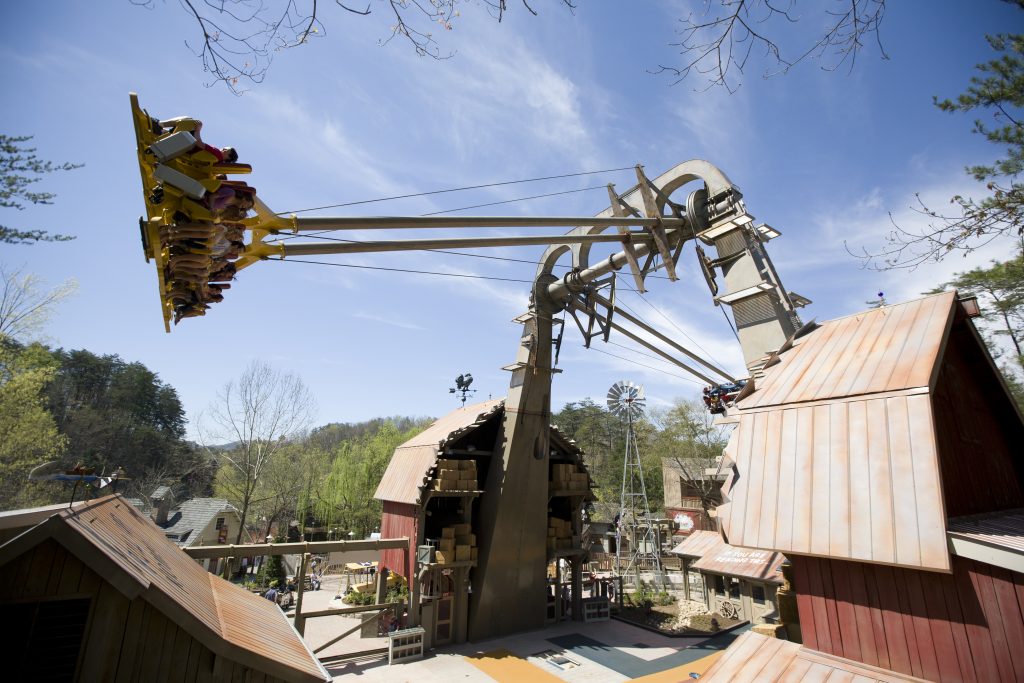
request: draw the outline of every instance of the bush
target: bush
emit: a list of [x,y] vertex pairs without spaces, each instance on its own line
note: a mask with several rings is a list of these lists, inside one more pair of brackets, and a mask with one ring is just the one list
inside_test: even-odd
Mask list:
[[663,590],[653,594],[653,604],[659,606],[665,606],[670,605],[676,602],[676,598],[670,594]]
[[375,601],[375,594],[370,592],[362,593],[354,590],[343,596],[343,603],[356,606],[373,605]]

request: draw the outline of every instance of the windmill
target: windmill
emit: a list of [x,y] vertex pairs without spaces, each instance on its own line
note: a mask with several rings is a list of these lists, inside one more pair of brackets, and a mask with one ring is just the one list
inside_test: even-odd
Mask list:
[[[616,526],[616,574],[627,579],[633,574],[635,586],[639,587],[641,569],[652,569],[657,586],[663,584],[658,543],[651,523],[649,506],[637,442],[634,429],[634,421],[643,415],[645,400],[643,387],[630,381],[618,381],[610,388],[607,395],[607,404],[610,412],[626,421],[627,431],[619,514]],[[624,556],[622,545],[623,536],[628,540],[628,555]]]

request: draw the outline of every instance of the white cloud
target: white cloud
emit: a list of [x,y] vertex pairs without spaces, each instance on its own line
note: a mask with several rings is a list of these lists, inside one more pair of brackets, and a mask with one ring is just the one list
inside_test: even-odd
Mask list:
[[386,325],[409,330],[424,330],[425,328],[419,325],[403,319],[391,318],[381,315],[362,312],[352,313],[352,317],[356,318],[380,323]]

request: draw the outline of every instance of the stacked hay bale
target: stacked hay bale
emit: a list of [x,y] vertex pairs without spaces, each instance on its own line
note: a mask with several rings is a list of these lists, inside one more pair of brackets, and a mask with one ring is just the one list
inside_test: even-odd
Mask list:
[[552,552],[556,550],[570,549],[574,547],[572,528],[572,524],[570,520],[563,519],[556,517],[550,517],[547,533],[547,543],[548,551]]
[[438,544],[438,549],[435,553],[435,561],[439,564],[449,564],[454,562],[477,561],[477,547],[475,534],[471,533],[471,524],[460,523],[442,528],[442,536]]
[[589,479],[586,472],[578,471],[575,464],[569,463],[553,463],[551,467],[551,479],[549,482],[549,488],[555,490],[565,490],[577,492],[583,492],[587,490],[589,483]]
[[444,459],[440,457],[437,462],[437,473],[434,483],[434,490],[441,491],[477,491],[477,475],[476,462],[472,460]]

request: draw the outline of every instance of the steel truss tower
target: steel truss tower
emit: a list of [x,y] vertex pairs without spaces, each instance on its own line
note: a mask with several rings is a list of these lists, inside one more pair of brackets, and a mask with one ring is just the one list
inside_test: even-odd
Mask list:
[[[649,505],[639,450],[634,428],[634,420],[642,416],[645,399],[642,386],[626,381],[619,381],[608,392],[608,406],[613,413],[625,418],[627,426],[625,452],[619,514],[616,529],[616,553],[615,572],[628,582],[631,575],[634,586],[639,587],[641,570],[653,571],[655,585],[663,588],[663,579],[660,563],[660,550],[651,520]],[[628,554],[623,552],[623,538],[628,541]]]

